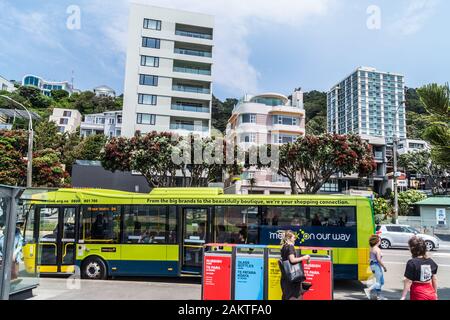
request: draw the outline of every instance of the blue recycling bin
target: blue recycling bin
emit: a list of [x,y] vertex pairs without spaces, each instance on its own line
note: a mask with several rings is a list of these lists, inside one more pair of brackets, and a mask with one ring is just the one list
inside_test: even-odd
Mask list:
[[234,272],[234,286],[233,284],[234,292],[234,300],[264,300],[265,284],[265,265],[264,254],[265,246],[239,245],[235,247]]

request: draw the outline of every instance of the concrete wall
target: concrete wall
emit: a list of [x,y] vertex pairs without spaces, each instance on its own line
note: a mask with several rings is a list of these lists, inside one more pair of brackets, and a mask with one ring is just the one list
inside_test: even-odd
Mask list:
[[150,188],[146,180],[143,176],[133,175],[129,172],[121,172],[117,171],[113,173],[104,169],[100,166],[86,166],[75,164],[74,163],[72,171],[72,183],[73,187],[82,188],[96,188],[120,190],[124,191],[146,193],[150,192]]

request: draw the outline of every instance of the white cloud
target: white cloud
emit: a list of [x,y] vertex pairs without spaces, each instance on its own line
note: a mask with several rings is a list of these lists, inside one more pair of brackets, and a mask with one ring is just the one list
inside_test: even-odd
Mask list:
[[[274,24],[291,27],[300,27],[312,17],[326,15],[336,0],[219,0],[192,0],[187,3],[185,0],[134,0],[133,2],[211,14],[215,16],[215,58],[214,82],[227,90],[238,93],[250,92],[254,93],[259,91],[258,79],[260,75],[250,61],[251,49],[248,44],[249,35]],[[131,0],[108,1],[104,0],[90,0],[82,8],[100,17],[101,30],[113,45],[113,49],[122,53],[126,52],[128,17],[128,6]]]
[[409,4],[405,12],[401,18],[392,26],[395,32],[399,32],[403,35],[407,36],[415,34],[421,30],[424,26],[430,19],[435,12],[440,0],[413,0],[408,2]]

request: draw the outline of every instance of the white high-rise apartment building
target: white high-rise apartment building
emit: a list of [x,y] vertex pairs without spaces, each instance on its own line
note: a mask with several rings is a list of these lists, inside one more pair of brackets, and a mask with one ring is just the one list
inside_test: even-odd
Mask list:
[[336,85],[328,92],[327,99],[327,122],[328,132],[342,134],[355,133],[361,135],[366,135],[385,138],[388,143],[392,143],[395,132],[399,139],[406,139],[405,85],[404,76],[399,74],[377,71],[376,69],[367,67],[360,67],[347,77]]
[[122,135],[130,137],[137,131],[144,133],[155,131],[168,131],[184,135],[191,133],[207,136],[210,132],[211,124],[212,91],[213,39],[214,18],[208,15],[136,4],[131,4],[129,23],[129,31],[125,82]]

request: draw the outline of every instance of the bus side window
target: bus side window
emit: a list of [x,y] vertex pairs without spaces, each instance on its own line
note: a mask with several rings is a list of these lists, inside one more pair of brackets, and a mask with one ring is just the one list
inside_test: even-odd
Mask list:
[[96,205],[84,206],[82,214],[81,233],[80,238],[86,241],[93,241],[118,243],[120,231],[120,206]]
[[168,208],[165,206],[132,205],[125,207],[124,222],[124,243],[135,244],[157,244],[176,243],[176,211],[170,211],[169,215],[167,214]]

